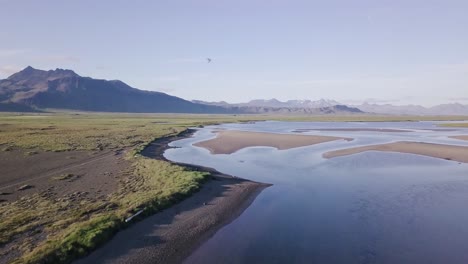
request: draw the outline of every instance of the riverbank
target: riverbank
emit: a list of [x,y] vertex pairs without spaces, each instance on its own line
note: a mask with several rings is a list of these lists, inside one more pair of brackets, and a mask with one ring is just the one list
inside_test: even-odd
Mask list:
[[77,261],[76,263],[176,263],[181,262],[187,257],[199,246],[213,235],[223,226],[229,223],[239,216],[254,200],[261,191],[271,185],[249,181],[221,173],[211,168],[173,162],[164,158],[163,154],[170,142],[191,136],[196,131],[192,130],[187,130],[177,135],[160,138],[148,145],[141,153],[145,157],[169,162],[191,171],[209,172],[211,176],[209,180],[203,184],[199,191],[181,202],[161,212],[149,217],[134,225],[120,232],[110,241],[83,259]]
[[213,154],[231,154],[239,150],[247,147],[260,146],[273,147],[282,150],[312,145],[337,140],[344,140],[351,141],[351,138],[346,138],[329,136],[307,135],[281,134],[258,132],[236,131],[229,130],[225,131],[216,131],[217,135],[216,138],[204,141],[195,144],[193,145],[207,149]]
[[462,140],[467,140],[468,142],[468,135],[461,135],[459,136],[452,136],[451,138]]
[[323,158],[331,158],[350,155],[368,151],[377,151],[398,152],[428,156],[442,159],[458,161],[459,162],[468,163],[468,147],[460,146],[438,144],[418,142],[394,142],[394,143],[375,145],[351,148],[327,152],[323,154]]

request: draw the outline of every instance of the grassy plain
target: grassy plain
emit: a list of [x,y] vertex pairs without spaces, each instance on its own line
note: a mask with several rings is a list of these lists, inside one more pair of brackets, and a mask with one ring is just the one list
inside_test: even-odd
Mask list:
[[[174,135],[189,127],[224,122],[249,121],[249,117],[221,116],[198,116],[194,118],[188,115],[168,115],[160,116],[113,114],[78,114],[35,114],[31,115],[13,114],[1,114],[0,119],[0,145],[2,150],[7,152],[13,149],[20,149],[27,153],[48,151],[69,153],[78,150],[95,152],[122,149],[127,150],[131,165],[125,178],[115,192],[100,200],[80,199],[80,193],[75,193],[60,197],[51,196],[45,191],[26,196],[16,201],[0,203],[0,245],[14,248],[22,255],[14,262],[21,263],[54,262],[68,262],[101,244],[127,223],[122,220],[143,208],[146,215],[156,212],[185,197],[199,188],[202,181],[206,179],[208,173],[190,171],[167,162],[145,158],[136,154],[148,143],[162,136]],[[50,178],[54,181],[64,181],[70,178],[67,173]],[[43,234],[41,241],[30,241],[34,234]]]
[[468,127],[468,123],[448,123],[444,124],[441,124],[441,126],[450,127]]
[[[128,225],[124,219],[143,209],[142,216],[152,214],[186,197],[199,189],[203,181],[208,178],[208,173],[193,171],[167,162],[145,158],[137,154],[150,142],[164,136],[176,135],[190,127],[214,124],[222,122],[236,122],[261,120],[310,121],[406,121],[431,120],[466,120],[466,117],[354,116],[266,116],[210,115],[172,115],[124,114],[58,113],[24,114],[9,114],[1,113],[0,118],[0,151],[8,152],[18,148],[27,155],[38,155],[45,151],[70,153],[77,150],[95,152],[123,149],[127,151],[127,158],[131,164],[116,191],[99,200],[80,199],[80,192],[57,197],[48,195],[43,191],[22,197],[15,201],[5,201],[0,203],[0,246],[13,249],[20,254],[15,258],[14,263],[67,263],[78,257],[86,254],[109,239],[114,233]],[[64,173],[50,180],[59,183],[72,177]]]

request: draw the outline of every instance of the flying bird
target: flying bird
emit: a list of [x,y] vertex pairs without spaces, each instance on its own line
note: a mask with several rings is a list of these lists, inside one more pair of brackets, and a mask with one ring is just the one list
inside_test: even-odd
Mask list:
[[207,63],[209,63],[213,60],[210,58],[205,58],[207,59]]

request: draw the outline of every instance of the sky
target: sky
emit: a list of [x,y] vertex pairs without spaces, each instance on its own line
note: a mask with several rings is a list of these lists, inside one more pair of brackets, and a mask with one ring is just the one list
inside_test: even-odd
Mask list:
[[133,1],[105,0],[53,0],[0,0],[0,80],[27,66],[45,70],[59,68],[71,69],[81,75],[101,79],[119,79],[136,88],[163,92],[190,100],[241,102],[257,99],[332,99],[349,104],[369,103],[412,104],[431,105],[455,102],[468,104],[468,1],[395,0],[391,1],[273,1],[239,0],[235,1],[215,0],[182,1],[178,0]]

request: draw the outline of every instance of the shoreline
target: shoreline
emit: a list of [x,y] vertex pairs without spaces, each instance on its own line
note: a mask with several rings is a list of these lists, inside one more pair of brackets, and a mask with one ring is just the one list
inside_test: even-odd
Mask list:
[[171,148],[168,143],[192,136],[196,129],[188,129],[176,135],[159,138],[147,145],[140,153],[143,157],[161,160],[186,168],[187,170],[209,172],[211,175],[206,182],[201,185],[200,190],[182,201],[164,210],[146,218],[119,232],[112,239],[89,255],[76,261],[75,263],[179,263],[189,256],[200,246],[224,226],[230,223],[243,213],[263,190],[272,185],[247,180],[229,175],[223,174],[212,168],[170,161],[163,156],[164,151]]
[[451,136],[450,138],[461,140],[465,140],[468,141],[468,135],[460,135],[458,136]]
[[468,156],[465,154],[468,153],[468,147],[464,146],[448,145],[420,142],[401,141],[397,142],[384,144],[363,146],[336,150],[327,152],[322,155],[323,157],[328,159],[338,157],[351,155],[369,151],[397,152],[402,153],[413,154],[454,161],[465,163],[468,163]]

